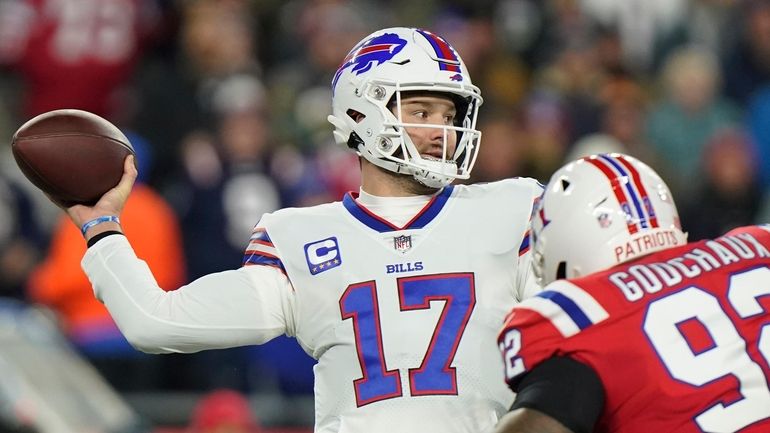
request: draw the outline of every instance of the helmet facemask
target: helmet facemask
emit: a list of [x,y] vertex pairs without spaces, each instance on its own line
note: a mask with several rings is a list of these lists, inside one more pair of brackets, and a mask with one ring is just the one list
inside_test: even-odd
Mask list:
[[[425,93],[447,96],[451,99],[457,111],[455,121],[452,125],[436,124],[408,123],[402,119],[402,100],[412,94],[422,92],[411,89],[402,91],[397,84],[396,89],[387,110],[383,124],[384,129],[380,136],[380,144],[377,148],[378,157],[394,162],[398,167],[398,173],[410,174],[421,183],[431,188],[440,188],[450,183],[455,179],[467,179],[475,162],[479,147],[481,132],[474,129],[477,110],[468,110],[472,102],[466,102],[453,94],[441,92]],[[442,146],[443,150],[440,158],[422,155],[406,129],[421,129],[439,129],[443,131]],[[454,147],[450,144],[454,140]],[[472,112],[474,117],[469,117]],[[461,105],[457,102],[465,102]]]

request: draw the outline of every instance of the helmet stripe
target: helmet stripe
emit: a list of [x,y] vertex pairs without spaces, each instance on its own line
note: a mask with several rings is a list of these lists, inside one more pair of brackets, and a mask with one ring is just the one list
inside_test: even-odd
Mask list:
[[653,228],[659,227],[655,210],[644,185],[641,180],[638,170],[623,156],[619,156],[617,159],[631,174],[634,185],[641,195],[644,208],[649,218],[650,224]]
[[417,32],[424,36],[429,42],[433,48],[437,57],[440,69],[452,72],[461,72],[458,59],[450,45],[442,38],[429,31],[418,29]]
[[627,225],[629,233],[632,234],[638,232],[639,228],[633,221],[634,220],[628,200],[628,199],[618,180],[618,176],[604,163],[595,158],[587,157],[582,159],[598,168],[607,178],[611,184],[611,188],[619,204],[626,214],[627,218]]
[[641,228],[649,228],[646,215],[642,207],[641,201],[633,185],[632,178],[626,170],[618,163],[616,159],[606,154],[601,154],[600,158],[610,164],[617,172],[621,176],[631,181],[632,182],[624,182],[624,183],[628,198],[629,196],[634,205],[634,210],[635,210],[640,222]]

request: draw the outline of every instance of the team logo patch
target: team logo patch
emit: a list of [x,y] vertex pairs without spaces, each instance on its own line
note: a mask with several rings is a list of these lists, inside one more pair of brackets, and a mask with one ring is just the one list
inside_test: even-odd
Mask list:
[[608,213],[602,212],[597,218],[599,224],[601,228],[607,228],[611,225],[612,219],[611,221],[611,217]]
[[642,200],[645,209],[650,218],[655,218],[656,216],[654,208],[649,198],[650,197],[645,196]]
[[394,241],[394,248],[398,251],[404,253],[412,248],[412,240],[411,235],[408,236],[403,235],[399,236],[393,237]]
[[323,272],[341,265],[342,261],[336,236],[321,240],[309,243],[304,246],[305,255],[310,273],[313,275]]

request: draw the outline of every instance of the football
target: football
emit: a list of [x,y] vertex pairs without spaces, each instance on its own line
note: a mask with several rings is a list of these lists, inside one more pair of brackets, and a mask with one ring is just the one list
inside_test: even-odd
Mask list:
[[117,185],[122,176],[124,160],[130,154],[134,154],[134,150],[126,136],[110,122],[92,113],[74,109],[60,109],[41,114],[24,123],[15,133],[12,140],[12,153],[19,167],[26,177],[52,200],[62,207],[69,207],[76,204],[94,205],[105,192]]

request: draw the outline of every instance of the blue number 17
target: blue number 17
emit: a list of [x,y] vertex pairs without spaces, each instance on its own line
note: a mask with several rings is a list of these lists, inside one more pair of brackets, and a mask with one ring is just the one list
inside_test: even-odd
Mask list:
[[[457,395],[457,381],[455,368],[451,366],[464,331],[476,302],[474,278],[472,273],[450,273],[401,278],[397,280],[400,311],[424,310],[431,308],[431,301],[445,301],[421,366],[409,369],[410,392],[412,396],[423,395]],[[384,354],[376,284],[373,280],[349,285],[339,301],[343,320],[352,319],[359,362],[364,376],[354,381],[357,403],[359,407],[373,402],[402,396],[401,378],[398,370],[387,370]]]

